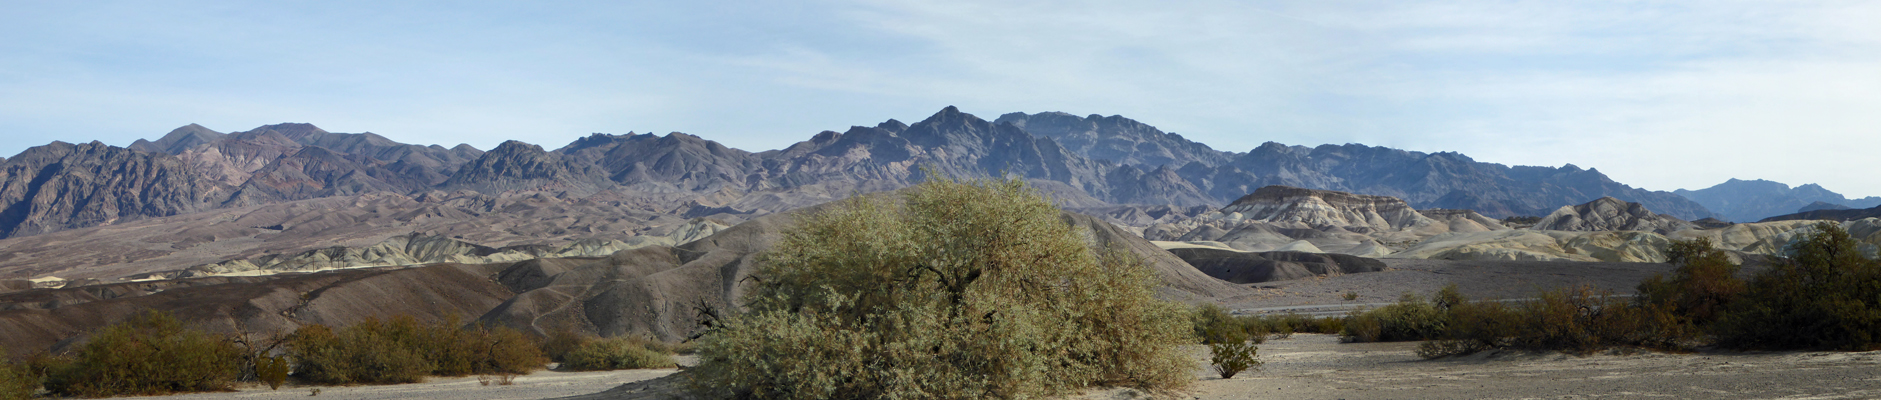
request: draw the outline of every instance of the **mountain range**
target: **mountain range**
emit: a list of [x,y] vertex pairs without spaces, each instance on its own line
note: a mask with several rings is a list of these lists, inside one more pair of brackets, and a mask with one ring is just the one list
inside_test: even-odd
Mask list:
[[1754,222],[1775,216],[1826,209],[1861,209],[1881,206],[1881,197],[1872,196],[1858,199],[1850,199],[1815,184],[1805,184],[1794,188],[1782,183],[1765,180],[1747,180],[1731,179],[1725,182],[1705,189],[1693,190],[1678,189],[1674,193],[1692,200],[1719,214],[1726,220],[1736,222]]
[[1221,151],[1122,116],[1010,113],[990,122],[950,106],[912,125],[895,120],[819,133],[783,149],[752,153],[688,134],[594,134],[553,150],[518,141],[506,142],[487,152],[465,145],[450,147],[403,144],[372,133],[332,133],[302,122],[271,125],[225,134],[191,123],[152,141],[140,140],[127,147],[57,142],[29,149],[0,163],[0,239],[212,210],[371,193],[419,194],[431,191],[497,193],[541,190],[566,197],[650,202],[675,207],[685,203],[729,213],[761,214],[802,207],[855,193],[906,187],[932,173],[967,177],[1006,174],[1021,177],[1054,195],[1068,207],[1100,207],[1123,204],[1218,207],[1264,186],[1282,185],[1397,197],[1418,208],[1470,209],[1491,217],[1544,215],[1561,206],[1611,196],[1688,220],[1714,216],[1705,206],[1675,194],[1634,188],[1614,181],[1592,168],[1512,166],[1478,162],[1456,152],[1426,153],[1354,144],[1301,147],[1269,142],[1247,152]]

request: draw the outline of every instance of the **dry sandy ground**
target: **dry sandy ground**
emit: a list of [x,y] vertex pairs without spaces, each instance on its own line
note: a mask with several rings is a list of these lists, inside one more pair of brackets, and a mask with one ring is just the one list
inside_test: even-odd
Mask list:
[[[1607,354],[1580,357],[1551,353],[1504,352],[1438,360],[1422,360],[1413,355],[1414,343],[1340,343],[1334,335],[1301,334],[1264,343],[1259,350],[1266,364],[1261,370],[1245,372],[1233,379],[1221,379],[1199,366],[1206,358],[1199,346],[1191,348],[1198,364],[1196,383],[1187,391],[1150,397],[1188,399],[1571,399],[1622,398],[1827,399],[1881,398],[1881,352],[1853,353],[1817,352],[1713,352],[1689,354],[1640,353],[1627,355]],[[422,384],[320,388],[320,397],[348,399],[525,399],[548,398],[587,399],[669,399],[680,393],[675,369],[573,373],[541,372],[518,378],[514,386],[481,386],[474,377],[437,379]],[[271,391],[263,387],[228,393],[193,394],[152,399],[230,399],[307,398],[310,388],[300,387]],[[1133,399],[1147,396],[1131,389],[1095,390],[1074,398],[1081,400]]]
[[[1395,302],[1404,292],[1427,297],[1447,285],[1455,283],[1464,294],[1477,299],[1499,299],[1530,298],[1542,290],[1585,284],[1620,295],[1632,295],[1639,282],[1654,274],[1672,271],[1670,264],[1638,263],[1496,261],[1457,261],[1401,259],[1382,259],[1388,266],[1386,271],[1250,284],[1244,286],[1256,289],[1254,294],[1224,300],[1222,305],[1235,310],[1278,310],[1305,305],[1357,305]],[[1344,295],[1349,292],[1359,295],[1355,300],[1345,300]]]

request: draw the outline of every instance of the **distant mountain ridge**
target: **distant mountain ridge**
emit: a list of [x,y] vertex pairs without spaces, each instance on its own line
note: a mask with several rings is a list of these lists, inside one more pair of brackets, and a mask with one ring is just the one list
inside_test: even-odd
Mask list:
[[1664,213],[1691,221],[1715,215],[1703,205],[1672,193],[1634,188],[1614,181],[1595,169],[1583,169],[1571,164],[1562,167],[1512,166],[1478,162],[1462,154],[1450,152],[1426,153],[1354,144],[1307,147],[1268,142],[1245,153],[1217,151],[1209,147],[1120,116],[1093,115],[1081,118],[1064,113],[1051,112],[1036,114],[1012,113],[1001,116],[998,121],[1023,127],[1029,132],[1054,139],[1085,157],[1150,168],[1174,168],[1177,175],[1220,205],[1264,186],[1279,185],[1401,198],[1418,209],[1469,209],[1494,218],[1545,215],[1562,206],[1579,204],[1606,196],[1643,204]]
[[1801,209],[1818,202],[1856,209],[1862,209],[1881,206],[1881,197],[1872,196],[1858,199],[1851,199],[1815,184],[1806,184],[1792,188],[1786,184],[1765,180],[1742,180],[1734,178],[1706,189],[1692,190],[1678,189],[1674,193],[1692,200],[1734,222],[1754,222],[1777,216],[1806,211]]
[[1713,215],[1703,206],[1670,193],[1631,188],[1590,169],[1507,166],[1477,162],[1457,153],[1425,153],[1353,144],[1293,147],[1270,142],[1244,153],[1224,152],[1121,116],[1010,113],[990,122],[950,106],[912,125],[891,119],[873,126],[854,126],[842,132],[825,131],[783,149],[752,153],[688,134],[594,134],[554,150],[513,140],[486,152],[464,145],[451,148],[402,144],[372,133],[331,133],[306,123],[285,123],[225,134],[191,123],[152,141],[140,140],[125,148],[57,143],[33,148],[0,164],[0,239],[215,209],[379,192],[414,195],[433,190],[491,193],[540,191],[575,197],[657,202],[649,207],[683,213],[763,214],[802,207],[854,194],[907,187],[936,172],[959,177],[1010,175],[1026,179],[1070,208],[1121,205],[1222,206],[1263,186],[1282,185],[1402,198],[1415,208],[1473,209],[1492,217],[1545,214],[1559,207],[1610,196],[1689,220]]

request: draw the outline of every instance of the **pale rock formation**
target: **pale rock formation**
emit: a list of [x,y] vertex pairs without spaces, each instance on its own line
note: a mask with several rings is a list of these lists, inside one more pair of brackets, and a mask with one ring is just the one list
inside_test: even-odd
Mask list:
[[1544,218],[1530,229],[1539,230],[1578,231],[1649,231],[1663,234],[1697,227],[1692,223],[1665,215],[1654,213],[1639,203],[1626,202],[1612,197],[1603,197],[1590,202],[1573,206],[1563,206]]

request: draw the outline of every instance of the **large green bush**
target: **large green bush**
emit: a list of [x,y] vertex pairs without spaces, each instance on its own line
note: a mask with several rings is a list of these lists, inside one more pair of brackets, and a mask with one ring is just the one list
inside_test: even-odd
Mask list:
[[1017,180],[960,182],[935,178],[906,193],[905,202],[859,195],[818,214],[804,216],[763,255],[753,279],[760,283],[744,298],[745,311],[722,321],[699,344],[700,365],[691,370],[695,391],[707,397],[796,398],[1008,398],[1052,396],[1095,384],[1157,389],[1180,387],[1192,379],[1193,361],[1176,346],[1193,341],[1183,307],[1154,298],[1157,277],[1140,260],[1120,251],[1093,251],[1047,199]]
[[1881,349],[1881,264],[1862,255],[1855,240],[1837,223],[1824,222],[1814,226],[1813,231],[1790,246],[1790,255],[1769,270],[1755,277],[1744,294],[1730,304],[1729,311],[1715,326],[1720,345],[1737,348],[1776,349],[1825,349],[1872,350]]
[[144,312],[94,333],[89,340],[78,348],[72,361],[47,372],[46,389],[58,394],[91,397],[126,395],[156,395],[174,393],[230,390],[237,378],[243,359],[243,352],[231,343],[196,329],[189,329],[169,314],[153,310]]

